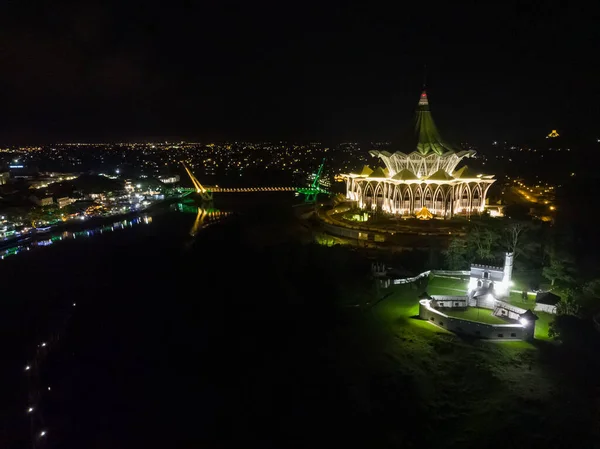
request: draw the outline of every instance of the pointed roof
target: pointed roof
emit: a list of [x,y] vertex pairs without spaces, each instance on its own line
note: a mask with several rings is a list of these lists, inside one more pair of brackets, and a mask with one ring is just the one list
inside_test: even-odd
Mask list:
[[427,180],[434,180],[439,181],[448,180],[452,180],[455,178],[454,177],[450,175],[445,171],[443,169],[439,169],[434,173],[427,178]]
[[397,180],[407,181],[408,180],[418,180],[418,178],[414,173],[407,169],[402,169],[402,170],[395,174],[392,178],[392,179]]
[[471,179],[475,178],[480,177],[469,168],[465,165],[459,169],[454,172],[453,175],[455,178],[466,179]]
[[425,155],[431,152],[435,153],[439,155],[451,151],[457,151],[455,148],[443,141],[436,127],[430,112],[428,99],[426,91],[423,91],[419,99],[416,112],[415,133],[417,137],[417,149],[421,154]]
[[372,178],[385,178],[387,177],[383,169],[384,168],[378,167],[367,177]]
[[364,165],[362,169],[359,174],[360,175],[367,176],[374,172],[373,171],[368,165]]

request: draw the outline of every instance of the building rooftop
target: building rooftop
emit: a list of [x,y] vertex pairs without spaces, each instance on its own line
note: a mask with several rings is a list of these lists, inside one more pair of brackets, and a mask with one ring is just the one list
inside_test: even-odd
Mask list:
[[416,111],[415,124],[415,134],[417,138],[416,150],[423,155],[434,153],[440,155],[447,152],[456,152],[460,150],[443,141],[433,120],[429,107],[428,97],[426,91],[423,91],[420,97]]
[[551,305],[555,305],[559,302],[561,301],[561,297],[557,295],[550,292],[539,292],[536,296],[536,303]]

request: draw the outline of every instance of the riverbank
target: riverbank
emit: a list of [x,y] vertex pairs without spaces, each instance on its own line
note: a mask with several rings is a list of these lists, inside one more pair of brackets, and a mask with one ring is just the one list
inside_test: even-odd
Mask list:
[[[119,214],[104,216],[96,216],[87,218],[83,220],[79,219],[74,219],[49,226],[41,228],[35,228],[30,233],[8,240],[0,242],[0,250],[6,250],[10,248],[24,244],[46,239],[63,232],[76,232],[105,225],[111,223],[122,220],[126,220],[145,215],[154,215],[162,213],[168,210],[171,205],[183,199],[179,197],[158,201],[145,208],[135,211]],[[38,231],[43,228],[43,231]]]

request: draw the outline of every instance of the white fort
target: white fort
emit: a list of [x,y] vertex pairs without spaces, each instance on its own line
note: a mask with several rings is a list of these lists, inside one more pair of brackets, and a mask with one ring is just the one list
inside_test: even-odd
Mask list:
[[430,217],[449,218],[456,214],[465,214],[478,213],[484,210],[486,194],[494,180],[492,175],[476,174],[466,166],[456,169],[463,158],[474,156],[475,152],[456,149],[442,140],[432,119],[426,92],[424,90],[418,103],[414,136],[416,140],[409,149],[408,153],[398,151],[392,154],[386,151],[371,151],[370,154],[380,158],[386,166],[372,169],[366,165],[360,173],[344,174],[347,199],[356,202],[359,208],[369,210],[381,210],[389,213],[409,216],[414,215]]

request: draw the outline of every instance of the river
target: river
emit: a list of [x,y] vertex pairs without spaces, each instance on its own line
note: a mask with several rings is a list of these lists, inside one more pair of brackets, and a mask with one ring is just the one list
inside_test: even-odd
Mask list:
[[[8,448],[31,447],[31,440],[48,439],[47,447],[141,447],[131,439],[137,432],[145,432],[148,422],[158,426],[160,419],[169,420],[162,407],[179,402],[169,394],[183,395],[176,376],[185,375],[182,365],[203,363],[199,360],[187,360],[190,345],[197,344],[199,349],[215,336],[216,329],[207,323],[209,304],[224,301],[228,284],[244,277],[236,252],[249,241],[276,239],[289,223],[293,194],[260,194],[221,195],[210,210],[198,208],[193,204],[174,206],[167,209],[74,231],[57,232],[3,250],[0,254],[0,276],[2,280],[1,347],[4,357],[1,394],[3,398],[0,446]],[[144,411],[138,423],[131,408],[136,400]],[[214,321],[222,322],[224,315],[221,309]],[[179,427],[180,422],[168,422],[171,429]],[[206,383],[195,393],[208,392]]]

